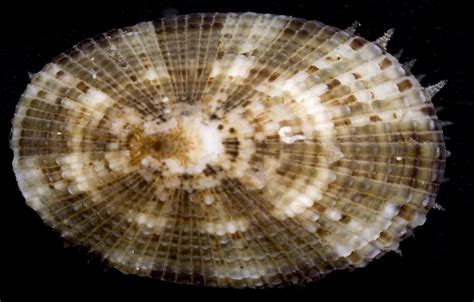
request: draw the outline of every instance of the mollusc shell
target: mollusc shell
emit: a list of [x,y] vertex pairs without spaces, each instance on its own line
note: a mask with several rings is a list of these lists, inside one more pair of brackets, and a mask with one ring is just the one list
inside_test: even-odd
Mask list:
[[14,152],[13,166],[19,186],[28,204],[48,224],[73,244],[85,246],[122,272],[182,283],[224,287],[268,287],[311,282],[334,270],[364,266],[375,258],[398,248],[399,242],[425,221],[426,214],[433,205],[443,175],[446,155],[441,127],[428,90],[385,49],[383,43],[373,43],[353,34],[321,23],[284,16],[251,13],[237,14],[208,13],[166,18],[112,31],[84,41],[57,57],[32,78],[18,105],[13,122],[11,145]]

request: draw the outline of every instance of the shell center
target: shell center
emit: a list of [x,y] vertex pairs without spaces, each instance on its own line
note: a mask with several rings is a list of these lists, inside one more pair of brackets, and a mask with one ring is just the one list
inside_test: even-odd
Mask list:
[[164,173],[175,174],[198,174],[202,172],[207,165],[217,161],[220,155],[224,153],[224,149],[221,136],[217,128],[217,124],[211,121],[205,121],[201,114],[196,113],[188,116],[183,115],[163,123],[145,123],[144,127],[145,141],[142,145],[145,150],[144,155],[149,160],[142,161],[142,165],[152,166],[157,169],[161,169]]

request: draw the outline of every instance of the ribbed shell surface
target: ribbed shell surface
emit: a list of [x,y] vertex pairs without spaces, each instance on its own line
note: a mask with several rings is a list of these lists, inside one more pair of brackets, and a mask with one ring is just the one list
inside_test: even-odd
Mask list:
[[167,18],[112,31],[84,41],[57,57],[32,79],[20,101],[13,122],[11,145],[14,152],[13,166],[19,185],[28,205],[49,225],[74,244],[85,246],[122,272],[182,283],[224,287],[267,287],[310,282],[334,270],[362,266],[384,253],[398,248],[399,242],[425,221],[426,214],[433,204],[444,171],[445,153],[442,131],[428,92],[383,46],[318,22],[282,16],[249,13],[237,14],[208,13]]

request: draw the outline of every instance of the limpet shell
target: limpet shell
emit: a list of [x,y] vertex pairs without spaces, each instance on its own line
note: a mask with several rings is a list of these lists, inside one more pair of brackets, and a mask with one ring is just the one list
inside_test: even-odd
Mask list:
[[388,35],[375,42],[318,22],[267,14],[206,13],[166,18],[112,31],[84,41],[57,57],[32,78],[18,105],[13,122],[11,145],[14,153],[13,166],[19,186],[28,204],[49,225],[74,244],[85,246],[122,272],[182,283],[224,287],[266,287],[306,283],[319,278],[334,270],[364,266],[375,258],[398,248],[399,242],[425,221],[443,177],[446,155],[441,126],[430,98],[438,86],[427,89],[384,48]]

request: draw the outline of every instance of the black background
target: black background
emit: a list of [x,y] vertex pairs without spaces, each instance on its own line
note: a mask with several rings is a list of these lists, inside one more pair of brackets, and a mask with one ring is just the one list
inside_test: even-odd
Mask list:
[[[382,300],[398,297],[410,300],[415,297],[443,297],[456,302],[461,296],[470,302],[474,297],[473,258],[473,172],[472,150],[474,113],[473,82],[474,63],[473,30],[471,10],[467,5],[450,1],[310,1],[221,1],[214,4],[207,1],[155,1],[151,4],[124,3],[106,4],[67,1],[56,5],[16,3],[0,11],[0,132],[1,149],[0,216],[0,301],[20,300],[24,295],[33,295],[35,299],[52,298],[75,298],[93,299],[98,294],[105,297],[147,296],[155,300],[162,299],[168,294],[175,299],[185,294],[194,299],[208,298],[215,296],[227,299],[254,296],[273,298],[277,297],[325,301],[331,298]],[[357,33],[369,39],[376,39],[392,26],[396,32],[388,48],[392,54],[404,49],[402,61],[418,58],[417,64],[412,70],[414,74],[428,74],[422,83],[428,85],[447,78],[449,83],[434,99],[435,105],[445,107],[438,115],[442,120],[452,121],[453,125],[445,128],[448,149],[453,154],[448,160],[446,176],[450,180],[442,185],[437,201],[447,210],[430,212],[426,224],[415,231],[415,236],[401,243],[402,256],[392,252],[364,268],[350,272],[336,272],[319,281],[304,287],[270,290],[247,290],[213,289],[176,285],[149,279],[123,275],[113,269],[109,269],[80,249],[64,246],[60,237],[40,220],[26,205],[17,187],[11,167],[12,154],[9,149],[8,140],[15,104],[29,81],[28,74],[37,72],[55,56],[81,40],[109,30],[160,17],[164,14],[202,12],[250,11],[289,15],[318,20],[337,27],[346,28],[357,19],[362,24]]]

